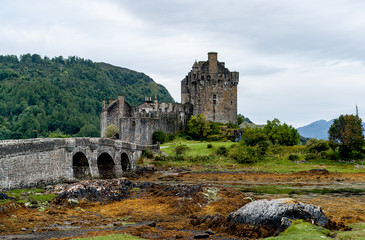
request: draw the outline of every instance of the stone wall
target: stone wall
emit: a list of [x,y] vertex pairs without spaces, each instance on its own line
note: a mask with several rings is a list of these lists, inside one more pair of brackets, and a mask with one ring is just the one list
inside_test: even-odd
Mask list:
[[75,162],[74,156],[82,156],[86,161],[86,166],[82,166],[82,168],[87,168],[87,172],[92,178],[104,177],[100,173],[104,161],[103,156],[108,156],[112,162],[110,169],[112,177],[121,177],[125,171],[134,169],[136,160],[141,156],[143,150],[147,148],[152,151],[159,152],[159,145],[140,145],[111,139],[99,138],[70,138],[66,139],[40,139],[10,140],[0,141],[0,189],[7,189],[29,187],[67,181],[74,181],[75,177],[74,170],[77,171],[81,168]]

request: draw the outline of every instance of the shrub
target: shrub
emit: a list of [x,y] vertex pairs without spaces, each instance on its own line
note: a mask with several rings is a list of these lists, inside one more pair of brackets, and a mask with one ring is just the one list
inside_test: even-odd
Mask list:
[[142,151],[142,156],[146,158],[152,159],[153,157],[153,153],[148,149],[146,149]]
[[214,160],[215,158],[214,156],[208,155],[197,155],[199,156],[190,157],[189,159],[190,161],[195,163],[199,162],[203,163],[204,162],[210,162]]
[[226,156],[228,155],[228,151],[226,147],[224,146],[219,146],[216,152],[217,155]]
[[266,154],[269,144],[269,139],[262,129],[256,128],[249,128],[249,127],[244,130],[242,137],[242,138],[246,145],[249,146],[253,147],[257,146],[259,153],[257,154],[262,155]]
[[208,145],[207,143],[207,148],[212,148],[213,146],[210,142]]
[[192,140],[192,137],[190,136],[186,136],[186,140]]
[[166,133],[160,130],[156,130],[153,134],[152,137],[153,143],[156,144],[157,142],[161,142],[159,143],[162,144],[166,141],[167,137]]
[[308,152],[313,153],[318,153],[326,151],[330,149],[330,147],[328,141],[324,140],[310,139],[306,144],[306,148]]
[[105,132],[105,137],[108,138],[116,138],[117,134],[118,134],[118,130],[116,125],[110,124],[112,125],[108,125]]
[[208,135],[206,138],[206,140],[210,142],[213,141],[218,141],[223,137],[220,135]]
[[307,153],[305,156],[305,160],[313,160],[318,158],[318,155],[313,153]]
[[171,133],[173,134],[168,134],[167,136],[167,140],[170,141],[172,141],[176,139],[176,134]]
[[288,158],[290,161],[294,161],[299,159],[299,156],[294,154],[290,154]]
[[179,145],[175,147],[174,150],[176,154],[177,155],[181,155],[185,153],[189,148],[187,145]]
[[262,156],[258,155],[257,146],[256,147],[248,146],[242,142],[240,142],[240,144],[234,146],[236,147],[232,147],[228,155],[239,163],[252,163],[257,161],[257,160],[262,158]]
[[170,158],[172,157],[161,155],[156,155],[154,159],[154,161],[161,162],[166,162],[172,159]]

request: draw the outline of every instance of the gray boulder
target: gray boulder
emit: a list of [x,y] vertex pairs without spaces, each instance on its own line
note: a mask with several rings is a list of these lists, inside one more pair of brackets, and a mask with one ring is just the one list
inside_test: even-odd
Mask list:
[[264,226],[277,229],[278,232],[283,231],[291,225],[291,220],[299,219],[308,220],[317,225],[324,226],[328,220],[322,211],[321,207],[300,202],[290,198],[282,198],[284,199],[262,200],[258,200],[247,204],[235,212],[232,212],[228,217],[228,221],[238,223],[259,226]]

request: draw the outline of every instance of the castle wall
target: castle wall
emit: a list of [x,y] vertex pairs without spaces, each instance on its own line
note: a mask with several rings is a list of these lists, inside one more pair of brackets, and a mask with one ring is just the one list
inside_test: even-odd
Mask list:
[[135,117],[120,118],[120,129],[119,136],[122,141],[133,142],[137,144],[152,144],[152,135],[156,130],[160,130],[168,134],[175,133],[183,129],[190,115],[187,115],[183,112],[175,112],[159,113],[153,112],[155,113],[135,114]]

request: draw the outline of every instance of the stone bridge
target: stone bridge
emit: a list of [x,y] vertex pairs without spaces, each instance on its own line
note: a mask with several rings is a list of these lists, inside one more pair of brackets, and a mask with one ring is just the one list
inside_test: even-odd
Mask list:
[[75,181],[76,179],[95,178],[110,178],[121,177],[126,172],[134,169],[136,161],[141,155],[143,150],[148,149],[154,152],[159,152],[159,145],[141,145],[124,142],[120,140],[116,140],[103,138],[67,138],[63,139],[37,139],[15,140],[8,140],[0,141],[0,189],[9,189],[35,186],[60,182]]

